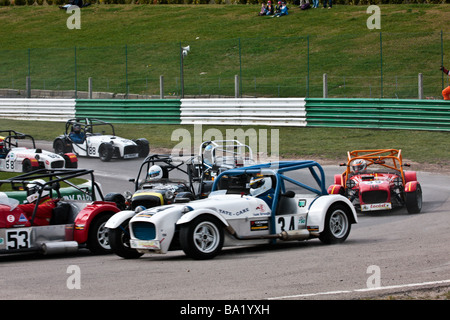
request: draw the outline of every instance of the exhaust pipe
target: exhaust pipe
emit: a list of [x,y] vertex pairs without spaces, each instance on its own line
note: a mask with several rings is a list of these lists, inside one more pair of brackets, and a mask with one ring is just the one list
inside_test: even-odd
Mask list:
[[79,247],[77,242],[75,241],[64,241],[60,242],[51,242],[43,243],[41,247],[43,251],[43,254],[47,255],[50,254],[55,254],[72,253],[77,252]]
[[315,237],[320,235],[316,233],[312,233],[305,229],[295,230],[283,231],[277,234],[262,235],[252,236],[239,236],[236,232],[230,225],[225,228],[227,232],[239,240],[243,240],[266,239],[280,239],[285,241],[300,240],[304,240]]

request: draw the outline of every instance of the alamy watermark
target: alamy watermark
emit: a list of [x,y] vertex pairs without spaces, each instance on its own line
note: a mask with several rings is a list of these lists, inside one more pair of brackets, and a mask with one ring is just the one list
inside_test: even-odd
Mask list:
[[381,10],[379,6],[375,5],[371,5],[367,8],[366,13],[369,14],[373,14],[367,19],[366,24],[368,29],[381,29]]
[[367,280],[366,283],[368,289],[378,288],[381,287],[381,271],[379,266],[375,265],[371,265],[367,268],[366,272],[367,274],[371,274],[370,275]]
[[279,129],[259,129],[249,128],[245,130],[241,128],[233,129],[226,129],[224,134],[221,129],[211,128],[203,131],[203,125],[194,125],[193,132],[183,128],[176,129],[172,132],[171,141],[178,142],[172,150],[172,157],[194,154],[198,154],[199,148],[202,143],[206,141],[216,141],[225,140],[229,141],[236,140],[249,146],[253,153],[253,159],[256,163],[267,162],[277,162],[279,159]]
[[74,5],[72,5],[67,8],[66,13],[72,15],[67,19],[66,24],[67,28],[72,30],[73,29],[81,29],[81,10],[78,6]]
[[66,285],[68,289],[72,290],[73,289],[81,289],[81,270],[79,266],[77,265],[69,265],[67,268],[66,273],[70,274],[66,281]]

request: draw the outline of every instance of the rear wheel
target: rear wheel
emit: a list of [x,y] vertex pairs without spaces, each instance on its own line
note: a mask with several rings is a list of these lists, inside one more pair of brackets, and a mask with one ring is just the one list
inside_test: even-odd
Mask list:
[[182,225],[180,231],[180,243],[182,248],[186,255],[194,259],[210,259],[216,256],[222,249],[224,238],[224,233],[222,224],[216,217],[205,215],[203,215],[198,217],[189,223]]
[[323,243],[330,244],[340,243],[345,241],[349,234],[351,229],[351,225],[349,221],[347,213],[348,209],[343,205],[337,204],[339,205],[334,205],[329,208],[325,218],[325,224],[324,229],[320,234],[319,238]]
[[422,205],[422,192],[421,187],[418,183],[416,189],[416,190],[412,192],[408,192],[407,191],[405,200],[406,206],[408,213],[418,213],[421,211]]

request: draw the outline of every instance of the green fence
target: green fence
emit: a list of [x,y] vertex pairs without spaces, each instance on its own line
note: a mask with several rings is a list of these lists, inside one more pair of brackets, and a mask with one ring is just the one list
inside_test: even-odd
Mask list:
[[[300,37],[238,38],[216,40],[196,40],[190,43],[173,42],[100,47],[36,48],[21,50],[0,50],[0,88],[25,89],[26,76],[31,78],[31,89],[62,90],[74,90],[76,99],[78,91],[88,92],[88,79],[92,77],[92,91],[141,95],[145,97],[160,96],[160,76],[164,77],[164,97],[181,97],[181,86],[186,97],[235,97],[235,75],[239,75],[239,96],[247,97],[322,97],[323,73],[328,75],[328,97],[351,98],[391,98],[410,99],[418,97],[418,73],[423,74],[423,89],[425,97],[442,98],[441,91],[449,83],[438,67],[444,63],[444,53],[450,50],[450,32],[437,32],[399,33],[371,32],[363,36],[356,34],[304,35]],[[181,47],[190,45],[190,52],[181,60]],[[184,71],[182,80],[181,65]]]
[[311,98],[306,100],[306,110],[307,126],[312,127],[340,127],[363,128],[392,129],[433,130],[442,131],[450,131],[450,102],[441,100],[366,99],[348,99],[332,98],[325,99]]
[[90,117],[111,122],[132,123],[163,124],[180,124],[180,109],[181,101],[177,99],[144,99],[140,100],[116,99],[78,99],[76,102],[76,117]]

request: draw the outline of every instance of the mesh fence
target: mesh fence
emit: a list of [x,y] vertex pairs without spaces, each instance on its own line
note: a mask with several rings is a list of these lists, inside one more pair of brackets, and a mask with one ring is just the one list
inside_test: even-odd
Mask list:
[[[164,76],[164,96],[180,97],[182,83],[185,96],[204,96],[235,97],[235,75],[239,80],[239,97],[323,97],[323,74],[327,74],[328,97],[418,98],[418,73],[423,74],[423,89],[425,97],[438,98],[443,87],[448,85],[448,80],[438,68],[444,62],[444,53],[450,49],[449,34],[441,32],[425,33],[388,33],[370,32],[366,35],[340,34],[324,36],[281,37],[214,40],[197,40],[193,43],[172,42],[104,47],[36,48],[22,50],[0,50],[0,88],[25,89],[27,75],[31,80],[31,89],[60,90],[73,90],[75,97],[78,91],[88,91],[88,78],[92,78],[93,91],[154,96],[160,96],[160,76]],[[181,48],[189,45],[190,51],[182,60]]]

